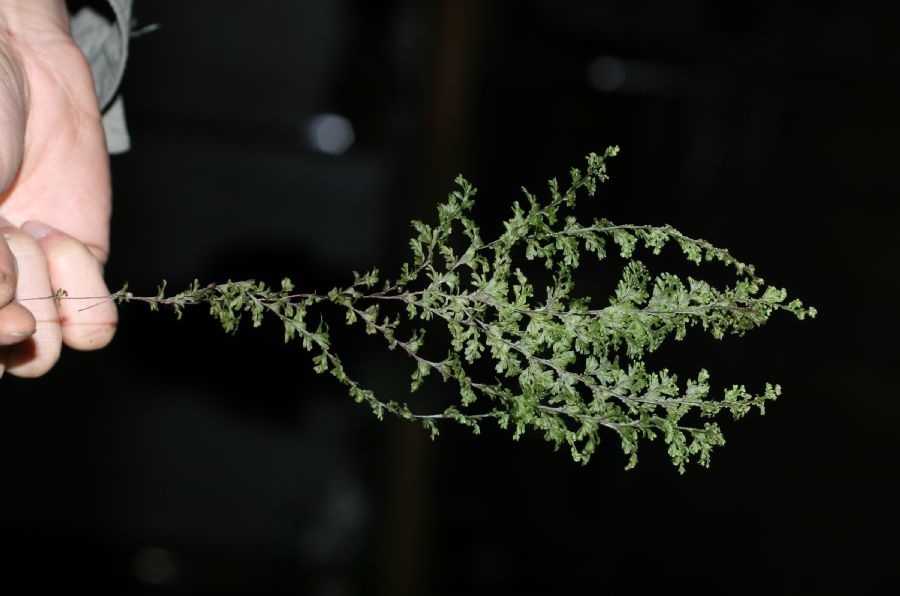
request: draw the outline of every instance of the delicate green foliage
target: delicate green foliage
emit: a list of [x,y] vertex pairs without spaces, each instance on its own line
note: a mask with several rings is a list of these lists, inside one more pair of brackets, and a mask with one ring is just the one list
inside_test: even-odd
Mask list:
[[[673,462],[681,472],[690,460],[708,466],[712,449],[725,441],[714,419],[726,410],[735,420],[775,399],[782,389],[772,384],[756,394],[737,384],[720,397],[712,396],[706,369],[682,383],[668,369],[650,370],[642,359],[669,339],[682,340],[691,328],[700,328],[716,338],[742,334],[765,323],[779,309],[802,319],[817,314],[797,300],[786,303],[786,290],[766,285],[750,265],[737,260],[726,250],[684,235],[670,226],[618,225],[602,218],[583,225],[572,212],[579,195],[594,196],[598,183],[607,180],[606,161],[619,151],[614,146],[601,155],[589,154],[585,171],[572,168],[566,189],[555,179],[549,181],[549,200],[544,203],[524,188],[524,202],[515,202],[499,236],[487,243],[470,215],[477,190],[460,175],[446,202],[439,205],[436,224],[412,221],[411,257],[395,280],[383,280],[377,269],[354,275],[352,285],[322,294],[296,294],[290,279],[283,280],[279,290],[251,280],[192,287],[166,298],[164,282],[155,298],[137,298],[124,288],[112,296],[121,303],[136,300],[172,307],[179,317],[185,306],[204,303],[229,334],[235,332],[245,315],[256,327],[267,314],[282,320],[285,341],[298,339],[311,355],[314,372],[333,376],[357,402],[368,404],[380,420],[385,412],[422,423],[434,438],[442,420],[455,421],[479,433],[484,419],[491,419],[518,439],[530,430],[539,433],[556,448],[566,447],[576,461],[587,463],[605,434],[617,435],[630,467],[635,466],[641,441],[661,437]],[[437,414],[414,413],[405,402],[383,401],[351,379],[332,347],[327,325],[319,317],[311,324],[308,311],[323,302],[339,308],[347,325],[361,325],[365,333],[382,336],[391,350],[398,349],[412,360],[411,392],[421,388],[433,371],[444,382],[453,381],[460,399]],[[734,271],[734,283],[720,288],[702,279],[652,272],[637,256],[644,251],[656,256],[669,244],[676,246],[690,263],[717,261]],[[605,305],[575,294],[574,271],[607,259],[613,253],[627,259],[614,292]],[[423,357],[427,321],[441,322],[450,334],[443,360]],[[543,269],[553,283],[541,292],[523,270]]]
[[53,292],[52,297],[55,303],[59,305],[62,299],[68,297],[68,293],[65,289],[59,288]]

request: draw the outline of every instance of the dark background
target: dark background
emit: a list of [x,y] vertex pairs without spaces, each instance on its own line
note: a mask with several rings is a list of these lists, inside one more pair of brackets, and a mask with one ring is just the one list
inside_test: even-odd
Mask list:
[[[282,344],[276,326],[226,336],[200,311],[175,318],[128,305],[113,346],[97,354],[66,353],[54,372],[36,382],[4,378],[0,439],[0,592],[14,594],[45,588],[85,594],[508,594],[537,591],[552,594],[867,594],[890,588],[900,576],[898,541],[895,354],[897,277],[894,271],[900,89],[897,11],[879,3],[513,0],[228,2],[137,2],[138,25],[160,24],[159,30],[136,37],[123,90],[133,142],[132,152],[113,159],[115,209],[109,283],[151,295],[162,277],[175,289],[193,280],[292,277],[303,290],[325,290],[374,265],[391,274],[407,257],[408,219],[429,219],[460,171],[480,188],[480,219],[498,221],[523,184],[534,190],[608,144],[623,147],[591,212],[620,222],[664,223],[726,247],[821,313],[812,323],[781,316],[743,339],[714,344],[697,337],[659,354],[690,373],[706,365],[718,384],[780,382],[785,394],[765,415],[722,424],[729,443],[714,455],[712,468],[676,473],[659,442],[643,446],[640,466],[629,472],[612,436],[585,467],[533,437],[517,442],[493,428],[477,438],[449,426],[433,444],[416,425],[376,420],[329,379],[315,376],[301,347]],[[335,330],[349,368],[365,383],[404,398],[408,366],[355,335]],[[315,140],[322,114],[339,114],[353,129],[352,145],[347,135]],[[435,382],[417,400],[445,390]]]

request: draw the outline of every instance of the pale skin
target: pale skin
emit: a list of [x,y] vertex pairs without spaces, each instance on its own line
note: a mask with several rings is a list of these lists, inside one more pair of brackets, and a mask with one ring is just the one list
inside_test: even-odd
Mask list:
[[79,301],[45,299],[61,288],[71,296],[108,296],[102,268],[108,258],[111,193],[108,157],[99,108],[88,63],[69,35],[69,20],[64,0],[0,0],[0,373],[36,378],[48,372],[58,361],[63,344],[82,351],[106,347],[115,332],[117,315],[114,303],[105,300],[85,311]]

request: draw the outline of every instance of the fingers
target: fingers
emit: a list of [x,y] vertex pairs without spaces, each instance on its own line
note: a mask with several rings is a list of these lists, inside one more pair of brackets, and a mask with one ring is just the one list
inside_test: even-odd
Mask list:
[[56,306],[61,324],[62,338],[67,346],[81,350],[92,350],[104,347],[110,343],[116,330],[118,314],[115,304],[108,298],[110,293],[104,281],[102,268],[93,252],[83,244],[67,234],[38,222],[31,221],[23,224],[22,229],[38,242],[46,260],[53,289],[64,289],[70,297],[79,297],[79,299],[61,300]]
[[[95,254],[86,246],[67,234],[38,222],[26,222],[20,229],[0,216],[0,341],[0,377],[4,372],[23,377],[38,377],[49,371],[59,359],[62,342],[75,349],[89,350],[102,348],[110,342],[115,332],[118,314],[102,276],[102,268]],[[54,300],[50,298],[60,288],[73,298],[96,298],[96,300],[72,299]]]
[[[15,258],[5,239],[5,235],[0,235],[0,346],[4,346],[19,342],[35,333],[35,321],[30,312],[23,306],[13,301],[16,294],[17,277],[17,267]],[[7,222],[0,217],[0,228]]]
[[[5,240],[5,236],[0,236],[0,308],[11,302],[15,296],[17,273],[17,267],[15,259]],[[0,216],[0,229],[13,225]]]
[[12,345],[20,342],[34,334],[36,330],[35,320],[31,312],[21,304],[13,302],[0,309],[0,346]]
[[6,358],[6,372],[20,377],[38,377],[49,371],[59,359],[62,340],[62,331],[55,301],[50,299],[22,300],[20,298],[40,298],[52,295],[51,285],[47,261],[38,242],[23,230],[11,225],[5,220],[0,222],[0,231],[16,261],[18,272],[15,296],[20,299],[19,305],[28,309],[35,319],[35,334],[23,341],[9,346]]
[[[0,232],[0,378],[6,370],[7,345],[20,342],[34,334],[35,330],[35,321],[29,310],[17,303],[12,301],[15,296],[17,281],[17,268],[15,258],[8,246],[4,235]],[[3,223],[8,223],[0,217],[0,230]]]

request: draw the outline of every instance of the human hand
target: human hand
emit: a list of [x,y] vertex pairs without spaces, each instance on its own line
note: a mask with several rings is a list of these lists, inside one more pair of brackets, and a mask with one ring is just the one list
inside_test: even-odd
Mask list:
[[[85,310],[79,301],[45,299],[62,287],[72,296],[105,296],[110,294],[101,274],[108,255],[111,194],[108,158],[99,107],[87,61],[70,36],[64,0],[0,0],[0,223],[0,271],[7,279],[0,282],[0,347],[0,369],[19,376],[36,377],[48,372],[59,358],[62,343],[77,349],[98,349],[108,344],[115,331],[117,312],[111,300]],[[29,324],[35,325],[33,336],[8,335],[30,331]],[[17,264],[18,276],[10,258],[5,246]]]

